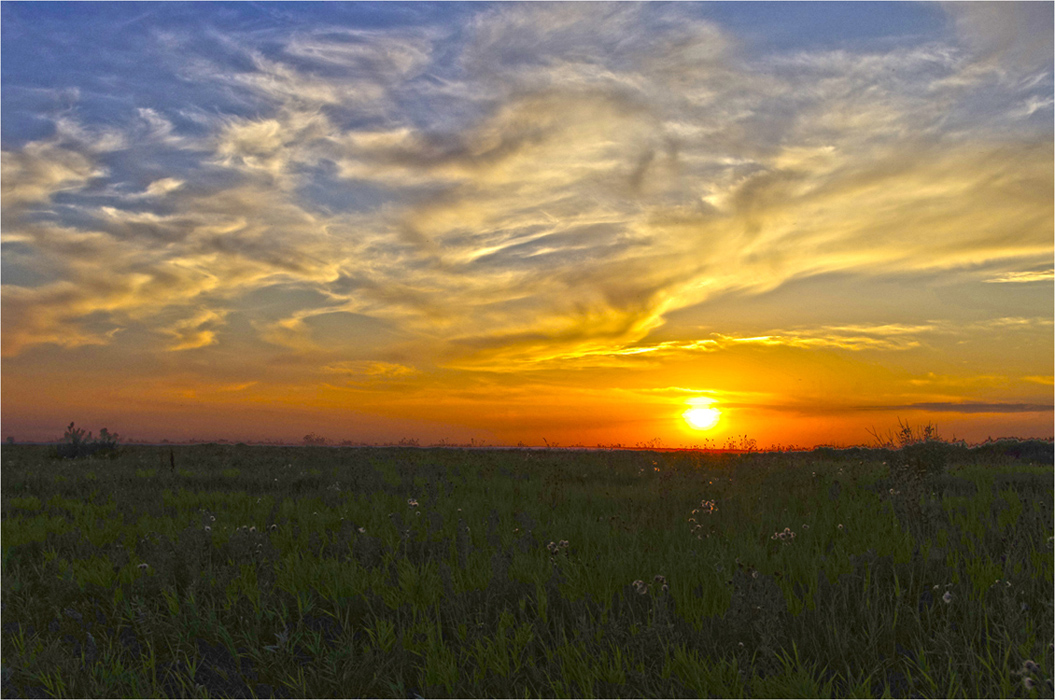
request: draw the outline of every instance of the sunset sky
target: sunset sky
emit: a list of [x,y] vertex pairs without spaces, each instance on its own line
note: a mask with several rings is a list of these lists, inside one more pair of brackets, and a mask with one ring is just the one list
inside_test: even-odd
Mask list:
[[[558,444],[720,445],[744,435],[769,445],[864,444],[902,422],[936,424],[942,437],[1052,436],[1054,264],[1053,3],[378,4],[368,3],[2,3],[2,34],[2,434],[22,440],[57,439],[69,421],[136,439],[299,439],[309,432],[337,440]],[[695,428],[682,415],[691,408],[720,411],[716,426]]]

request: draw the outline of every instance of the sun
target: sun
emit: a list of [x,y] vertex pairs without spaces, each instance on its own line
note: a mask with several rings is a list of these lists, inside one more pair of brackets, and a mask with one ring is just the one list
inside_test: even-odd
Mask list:
[[721,418],[721,412],[715,408],[691,408],[683,413],[682,415],[686,422],[693,428],[697,430],[708,430],[714,428]]

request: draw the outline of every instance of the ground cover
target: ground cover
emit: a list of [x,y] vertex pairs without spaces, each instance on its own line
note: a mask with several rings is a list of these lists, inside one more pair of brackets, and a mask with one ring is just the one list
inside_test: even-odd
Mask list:
[[907,452],[822,450],[811,453],[718,455],[687,452],[205,446],[171,448],[128,446],[114,459],[56,460],[51,447],[5,446],[2,455],[2,696],[424,697],[652,697],[1051,697],[1053,619],[1052,476],[1051,462],[1032,463],[997,453],[948,449],[953,459],[921,464]]

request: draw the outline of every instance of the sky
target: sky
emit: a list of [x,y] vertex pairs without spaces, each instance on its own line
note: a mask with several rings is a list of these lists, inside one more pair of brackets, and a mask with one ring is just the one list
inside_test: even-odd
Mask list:
[[767,446],[863,445],[905,423],[937,426],[940,436],[975,442],[998,436],[1052,436],[1055,155],[1053,148],[1053,3],[72,3],[3,2],[0,6],[0,302],[0,431],[19,440],[58,439],[69,422],[135,439],[298,440],[310,432],[334,441],[560,445]]

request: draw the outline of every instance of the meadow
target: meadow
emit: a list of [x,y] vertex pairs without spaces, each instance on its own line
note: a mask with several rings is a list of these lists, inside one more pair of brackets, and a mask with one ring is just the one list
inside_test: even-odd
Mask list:
[[123,447],[114,459],[56,459],[53,447],[7,445],[2,457],[2,697],[1053,697],[1053,475],[1049,443],[1039,443],[1040,460],[1013,451],[933,445],[930,453],[860,449],[736,455],[693,452],[227,446]]

